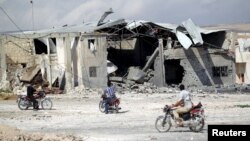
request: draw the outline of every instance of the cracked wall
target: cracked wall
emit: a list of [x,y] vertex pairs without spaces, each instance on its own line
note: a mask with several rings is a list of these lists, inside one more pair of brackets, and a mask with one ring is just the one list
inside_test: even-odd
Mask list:
[[[2,46],[0,47],[4,48],[5,51],[5,55],[1,58],[5,57],[6,61],[6,74],[7,72],[6,80],[11,82],[15,80],[16,75],[16,71],[19,69],[21,69],[27,66],[32,66],[35,62],[34,63],[34,58],[32,55],[33,49],[32,51],[33,45],[31,44],[33,44],[32,40],[27,38],[19,38],[12,36],[3,35],[1,36],[2,40]],[[1,74],[3,74],[2,71]]]
[[[182,83],[188,86],[200,86],[225,85],[229,85],[234,84],[235,80],[234,71],[235,73],[235,64],[232,58],[227,55],[219,50],[214,49],[210,49],[199,47],[193,47],[185,51],[183,48],[165,50],[164,54],[165,56],[165,60],[176,59],[180,59],[180,64],[184,69],[184,74],[183,79],[181,83]],[[222,75],[217,76],[216,72],[217,72],[216,68],[225,67],[223,66],[227,67],[227,69],[222,71],[226,73],[221,73]]]

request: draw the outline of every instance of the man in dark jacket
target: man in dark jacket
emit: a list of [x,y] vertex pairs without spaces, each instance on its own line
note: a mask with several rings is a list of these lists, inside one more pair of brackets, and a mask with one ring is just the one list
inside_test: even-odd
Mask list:
[[37,110],[39,109],[38,101],[35,99],[34,94],[34,92],[37,90],[31,85],[30,84],[27,88],[27,95],[31,102],[32,100],[33,104],[33,108]]

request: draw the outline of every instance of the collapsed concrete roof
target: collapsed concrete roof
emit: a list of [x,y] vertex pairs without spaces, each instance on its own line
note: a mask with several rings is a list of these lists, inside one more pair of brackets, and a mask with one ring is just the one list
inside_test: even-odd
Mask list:
[[[80,33],[88,33],[101,32],[111,34],[117,34],[117,32],[122,30],[126,30],[130,32],[130,34],[139,35],[140,33],[136,29],[141,27],[145,27],[149,30],[151,30],[151,33],[146,33],[148,34],[143,33],[143,35],[149,36],[158,30],[164,31],[165,32],[169,32],[173,33],[184,48],[187,49],[192,45],[201,45],[203,44],[203,40],[201,34],[208,34],[216,32],[226,31],[226,29],[210,29],[202,28],[194,24],[194,22],[190,19],[184,21],[179,25],[167,23],[160,23],[141,20],[133,21],[122,19],[113,20],[109,20],[105,22],[103,22],[103,17],[102,15],[101,22],[93,22],[85,23],[78,25],[74,25],[70,26],[66,25],[62,27],[33,31],[29,31],[13,33],[8,33],[11,34],[19,34],[17,35],[26,34],[42,34],[51,33],[73,33],[71,32]],[[108,29],[112,29],[113,30],[108,30]]]
[[[45,29],[32,31],[16,32],[8,33],[6,34],[23,34],[23,33],[27,34],[46,33],[58,33],[63,32],[61,33],[72,32],[76,32],[89,33],[100,30],[106,28],[111,28],[118,25],[123,25],[125,29],[131,30],[139,27],[140,26],[145,26],[150,25],[154,27],[158,27],[158,28],[166,30],[174,33],[176,29],[179,25],[168,23],[160,23],[147,21],[141,20],[133,20],[135,21],[122,19],[118,19],[116,20],[110,20],[98,26],[98,22],[96,21],[94,22],[90,22],[77,25],[65,25],[61,27],[54,27],[49,29]],[[218,28],[214,29],[208,28],[203,28],[197,27],[199,31],[203,34],[209,34],[215,32],[224,31],[228,29]],[[191,21],[191,19],[186,20],[189,21]],[[185,26],[181,25],[179,26],[183,27]]]

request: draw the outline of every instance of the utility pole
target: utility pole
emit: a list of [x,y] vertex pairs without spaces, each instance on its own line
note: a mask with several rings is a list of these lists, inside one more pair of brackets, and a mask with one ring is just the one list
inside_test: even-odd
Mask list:
[[32,8],[32,28],[34,32],[34,13],[33,4],[33,0],[30,0],[30,1]]

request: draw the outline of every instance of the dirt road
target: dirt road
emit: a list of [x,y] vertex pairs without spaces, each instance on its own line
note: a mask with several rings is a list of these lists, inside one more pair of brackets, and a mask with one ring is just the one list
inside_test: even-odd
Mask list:
[[[187,128],[171,128],[170,132],[166,133],[158,133],[154,126],[154,124],[156,117],[163,114],[162,109],[164,105],[173,103],[176,99],[176,94],[128,94],[118,95],[121,99],[121,104],[122,110],[117,114],[110,114],[106,115],[100,112],[98,108],[98,104],[100,99],[100,95],[82,95],[77,94],[73,95],[49,95],[52,99],[54,105],[52,110],[45,110],[33,111],[32,109],[23,111],[19,110],[15,100],[0,101],[0,125],[6,125],[14,127],[28,133],[56,134],[71,135],[76,136],[88,141],[97,140],[118,141],[129,140],[133,141],[152,140],[163,141],[167,140],[172,141],[207,141],[207,125],[201,133],[193,133]],[[250,107],[243,108],[235,105],[250,105],[250,95],[244,94],[200,94],[193,96],[193,102],[197,104],[200,100],[204,105],[206,118],[206,124],[250,124]]]

